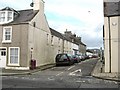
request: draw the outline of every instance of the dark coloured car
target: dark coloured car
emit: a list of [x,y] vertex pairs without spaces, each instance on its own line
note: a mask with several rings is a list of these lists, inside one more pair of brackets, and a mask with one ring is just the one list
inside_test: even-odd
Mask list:
[[79,63],[81,61],[79,56],[77,55],[72,55],[72,57],[75,63]]
[[74,64],[74,61],[71,55],[70,54],[66,54],[62,53],[64,54],[57,54],[55,59],[56,61],[56,65],[70,65]]

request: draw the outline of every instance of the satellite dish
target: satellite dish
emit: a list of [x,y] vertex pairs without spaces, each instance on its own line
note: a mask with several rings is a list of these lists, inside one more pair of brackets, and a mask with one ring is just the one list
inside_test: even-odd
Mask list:
[[34,5],[33,1],[30,5],[32,8]]

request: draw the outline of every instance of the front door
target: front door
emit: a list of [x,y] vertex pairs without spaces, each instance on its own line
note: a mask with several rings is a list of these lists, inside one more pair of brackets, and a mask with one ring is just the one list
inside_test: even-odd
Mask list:
[[6,48],[0,48],[0,68],[5,68],[6,66]]

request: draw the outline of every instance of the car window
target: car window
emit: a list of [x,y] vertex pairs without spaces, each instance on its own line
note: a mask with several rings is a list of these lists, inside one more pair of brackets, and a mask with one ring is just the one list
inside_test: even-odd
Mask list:
[[60,58],[60,62],[61,61],[68,58],[67,57],[66,55],[62,55]]
[[63,54],[59,54],[55,57],[58,59],[60,59],[62,55]]
[[74,55],[71,56],[74,58],[76,58],[76,56]]
[[68,59],[72,59],[72,56],[69,54],[66,55],[70,58]]
[[72,55],[68,54],[66,55],[70,56]]

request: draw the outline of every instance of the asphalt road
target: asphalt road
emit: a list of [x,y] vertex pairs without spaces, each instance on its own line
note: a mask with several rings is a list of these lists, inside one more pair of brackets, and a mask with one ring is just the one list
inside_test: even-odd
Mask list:
[[95,78],[91,76],[91,73],[97,61],[97,60],[93,59],[95,60],[88,60],[78,63],[75,64],[71,66],[59,66],[55,67],[42,71],[37,72],[32,74],[33,75],[16,76],[3,76],[2,79],[2,87],[5,88],[118,88],[118,83],[114,81],[104,80]]

